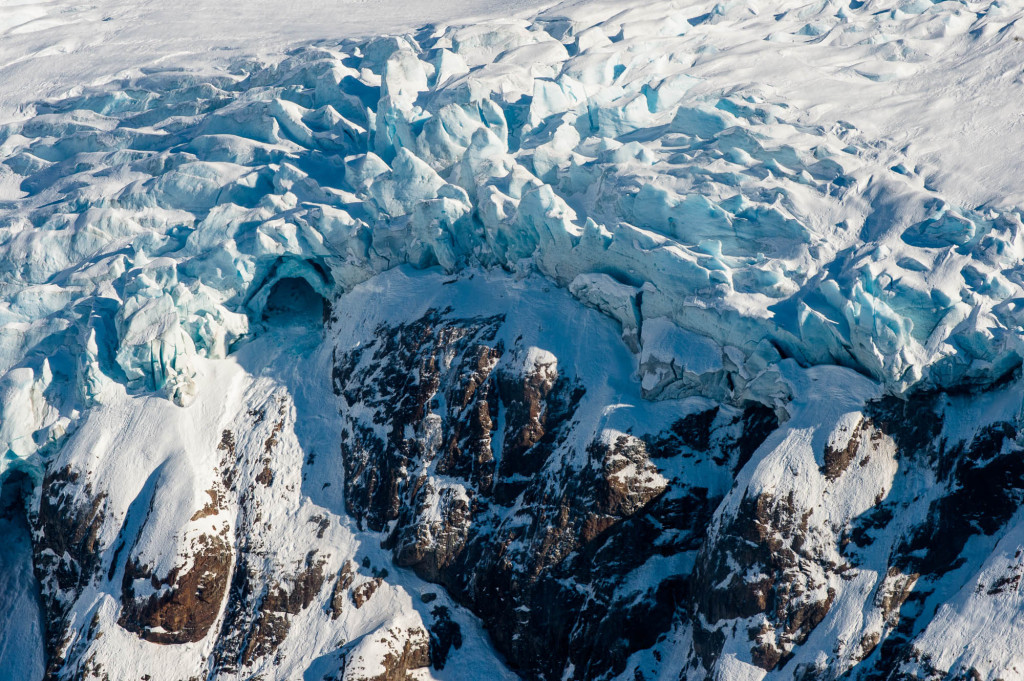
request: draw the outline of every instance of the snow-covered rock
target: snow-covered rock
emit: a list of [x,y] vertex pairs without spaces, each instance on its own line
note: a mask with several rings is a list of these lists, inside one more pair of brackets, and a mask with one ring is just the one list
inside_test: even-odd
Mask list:
[[[52,678],[430,678],[512,678],[509,669],[538,679],[1011,677],[1024,662],[1019,646],[970,635],[987,627],[1015,639],[1019,507],[1024,251],[1019,193],[978,204],[936,170],[936,154],[837,115],[843,97],[759,81],[760,60],[798,59],[849,83],[888,83],[911,92],[945,45],[967,45],[997,57],[1012,48],[1019,12],[994,2],[640,3],[591,0],[555,6],[537,15],[313,45],[212,70],[147,69],[38,103],[0,129],[0,471],[25,499]],[[25,574],[25,541],[10,564]]]

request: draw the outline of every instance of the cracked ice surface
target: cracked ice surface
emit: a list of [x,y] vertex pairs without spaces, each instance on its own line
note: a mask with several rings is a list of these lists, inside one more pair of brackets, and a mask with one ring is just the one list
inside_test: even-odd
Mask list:
[[[6,452],[0,471],[13,464],[32,469],[83,407],[100,400],[109,381],[165,394],[184,407],[194,398],[195,357],[223,358],[241,337],[256,332],[274,282],[286,277],[304,279],[327,300],[380,272],[405,264],[454,272],[482,267],[541,273],[620,323],[648,398],[703,394],[718,399],[782,405],[792,396],[778,363],[849,365],[894,390],[990,383],[1020,365],[1022,222],[1017,208],[963,207],[919,176],[911,159],[899,162],[853,124],[808,125],[794,106],[767,89],[708,83],[691,72],[715,44],[704,29],[745,20],[746,6],[724,4],[692,18],[668,2],[620,11],[593,3],[553,8],[532,20],[507,20],[301,48],[276,60],[240,61],[228,69],[148,71],[37,105],[33,116],[0,128],[0,448]],[[945,5],[861,12],[818,2],[795,15],[799,30],[767,36],[774,41],[817,40],[825,31],[837,44],[891,46],[889,36],[935,28],[964,34],[1013,21],[995,10],[971,22]]]

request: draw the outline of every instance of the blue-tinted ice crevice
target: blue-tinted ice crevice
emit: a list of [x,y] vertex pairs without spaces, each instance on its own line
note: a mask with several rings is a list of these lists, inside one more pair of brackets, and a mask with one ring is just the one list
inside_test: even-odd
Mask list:
[[718,92],[686,73],[693,58],[684,23],[659,23],[660,37],[620,16],[609,24],[544,14],[537,20],[496,22],[300,49],[275,62],[244,62],[222,72],[145,71],[38,107],[32,117],[0,129],[0,186],[19,189],[0,201],[0,466],[36,467],[38,456],[113,382],[164,394],[186,407],[194,394],[195,357],[222,358],[255,327],[277,280],[300,278],[327,300],[384,270],[404,265],[456,273],[478,267],[541,273],[620,323],[647,397],[697,395],[783,406],[791,395],[779,365],[842,364],[856,369],[895,390],[990,383],[1020,364],[1022,327],[1021,222],[1019,211],[963,210],[876,161],[861,133],[848,124],[809,128],[787,103],[762,91]]

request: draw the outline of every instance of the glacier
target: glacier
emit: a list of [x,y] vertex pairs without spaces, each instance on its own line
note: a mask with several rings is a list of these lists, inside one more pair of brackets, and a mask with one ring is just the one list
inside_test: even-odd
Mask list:
[[443,22],[365,37],[333,37],[262,50],[226,46],[223,55],[166,56],[70,84],[63,79],[9,116],[0,98],[0,530],[0,617],[18,625],[0,633],[0,678],[9,659],[29,678],[278,679],[650,679],[1017,678],[1024,659],[1018,601],[1022,554],[1024,247],[1018,165],[1020,10],[1006,2],[894,0],[717,2],[574,0],[512,16]]
[[[620,323],[647,396],[702,394],[737,403],[751,399],[782,410],[792,393],[779,364],[847,366],[894,390],[990,385],[1021,365],[1021,222],[1018,208],[964,207],[909,170],[915,162],[880,158],[870,137],[848,123],[826,128],[804,125],[790,103],[753,89],[717,89],[688,74],[695,29],[729,13],[723,8],[692,21],[657,22],[655,37],[639,9],[599,16],[569,5],[544,12],[531,21],[501,21],[303,48],[271,63],[245,61],[211,73],[153,70],[37,105],[35,115],[0,128],[5,183],[20,188],[2,202],[0,368],[3,373],[3,469],[34,470],[82,407],[100,400],[109,381],[164,394],[183,407],[194,398],[195,357],[221,358],[256,328],[275,281],[298,276],[327,300],[376,274],[405,263],[452,273],[478,267],[540,273]],[[841,8],[827,18],[832,35],[884,41],[896,22],[919,23],[932,10],[892,12],[885,22]],[[1013,19],[992,9],[982,20],[986,28]]]

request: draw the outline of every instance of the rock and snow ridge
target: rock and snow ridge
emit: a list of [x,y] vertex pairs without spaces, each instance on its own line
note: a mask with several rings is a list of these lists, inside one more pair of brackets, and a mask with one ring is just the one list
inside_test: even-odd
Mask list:
[[[298,48],[284,56],[205,70],[150,69],[36,105],[31,115],[0,129],[0,476],[34,483],[35,564],[46,604],[49,675],[127,674],[148,654],[152,678],[343,673],[345,678],[444,672],[440,650],[501,670],[475,615],[513,668],[537,678],[778,675],[1003,673],[1022,661],[1016,648],[985,644],[953,656],[942,632],[996,622],[1015,632],[1014,604],[978,599],[1010,592],[1020,472],[1013,463],[1020,418],[1022,239],[1018,194],[972,206],[935,171],[935,158],[837,119],[825,125],[783,89],[732,80],[727,65],[748,74],[752,57],[781,43],[842,60],[842,77],[912,89],[939,46],[964,43],[993,59],[1016,47],[1018,11],[999,3],[869,1],[846,3],[567,3],[525,20],[500,20]],[[271,353],[269,337],[295,326],[331,329],[313,348],[308,382],[284,370],[296,357]],[[298,390],[312,406],[332,375],[341,419],[289,411]],[[972,412],[961,430],[919,432],[892,414],[928,419]],[[452,595],[429,607],[408,597],[424,585],[441,583]],[[620,648],[607,641],[598,621],[635,623]],[[1003,505],[964,526],[990,483]],[[929,555],[929,531],[948,530],[954,555]],[[630,543],[625,526],[659,538],[651,556]],[[983,391],[992,408],[972,411],[962,392]],[[341,606],[350,587],[355,602],[380,604],[355,616]],[[573,627],[541,606],[585,613]],[[377,567],[389,559],[414,571],[396,578]],[[143,448],[130,453],[109,440],[114,432]],[[610,559],[588,573],[580,556]],[[610,560],[625,545],[634,562]],[[551,310],[535,297],[550,286]],[[321,540],[336,551],[306,551]]]

